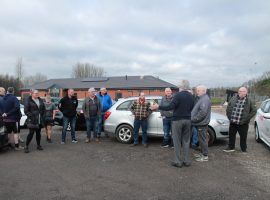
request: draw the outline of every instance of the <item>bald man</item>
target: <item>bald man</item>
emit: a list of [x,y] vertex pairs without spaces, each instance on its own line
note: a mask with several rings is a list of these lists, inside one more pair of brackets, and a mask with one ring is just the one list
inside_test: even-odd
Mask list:
[[227,116],[230,121],[229,134],[229,142],[228,147],[223,151],[226,152],[233,152],[235,151],[235,147],[236,133],[238,132],[240,136],[240,145],[242,152],[247,152],[247,136],[249,125],[249,123],[251,119],[256,113],[256,108],[255,103],[247,96],[248,92],[246,87],[240,87],[238,91],[238,95],[232,97],[228,104],[227,108],[226,113]]

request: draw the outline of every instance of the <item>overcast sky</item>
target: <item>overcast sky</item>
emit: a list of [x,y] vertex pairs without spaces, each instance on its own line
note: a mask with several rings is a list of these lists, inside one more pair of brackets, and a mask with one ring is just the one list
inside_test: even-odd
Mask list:
[[182,79],[189,79],[192,86],[203,83],[209,87],[224,86],[238,86],[249,79],[258,77],[270,69],[270,0],[264,0],[114,0],[0,0],[0,66],[1,74],[7,74],[14,75],[16,61],[19,57],[23,57],[23,65],[26,75],[32,75],[38,72],[46,74],[48,78],[71,78],[72,67],[78,62],[87,62],[104,68],[107,76],[128,75],[153,75],[170,82],[176,84]]

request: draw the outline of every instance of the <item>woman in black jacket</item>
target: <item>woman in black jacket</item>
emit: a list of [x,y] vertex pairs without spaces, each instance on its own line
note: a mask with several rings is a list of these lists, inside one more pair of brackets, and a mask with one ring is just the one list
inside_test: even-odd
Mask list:
[[39,93],[38,90],[33,90],[31,96],[30,96],[25,104],[24,109],[24,111],[27,116],[27,126],[29,129],[29,133],[27,137],[25,151],[25,153],[29,153],[29,145],[32,139],[35,132],[36,132],[36,136],[37,148],[39,150],[43,150],[42,146],[40,145],[41,137],[41,129],[43,126],[43,118],[45,111],[45,106],[42,99],[39,97]]

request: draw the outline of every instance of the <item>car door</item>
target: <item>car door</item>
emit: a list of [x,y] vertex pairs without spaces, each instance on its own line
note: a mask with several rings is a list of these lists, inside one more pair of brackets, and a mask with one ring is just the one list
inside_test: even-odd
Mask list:
[[260,137],[265,140],[269,143],[270,143],[270,101],[268,101],[268,103],[267,101],[265,105],[261,110],[261,116],[259,118],[261,127],[260,128],[261,130]]
[[[157,111],[152,111],[152,112],[148,118],[148,126],[147,133],[150,135],[156,135],[157,133],[157,129],[158,125],[157,121],[158,113]],[[147,99],[147,101],[151,104],[149,105],[153,105],[155,101],[153,100],[155,99]]]

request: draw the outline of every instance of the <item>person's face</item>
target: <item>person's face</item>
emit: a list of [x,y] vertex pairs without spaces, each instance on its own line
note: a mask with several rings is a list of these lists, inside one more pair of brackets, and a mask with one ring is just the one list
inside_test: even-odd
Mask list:
[[93,98],[95,95],[95,91],[88,91],[89,97]]
[[197,96],[199,96],[199,97],[203,95],[204,93],[204,89],[202,88],[197,88],[196,91]]
[[37,99],[39,96],[39,92],[38,91],[34,91],[32,94],[32,98],[35,99]]
[[165,95],[167,96],[171,96],[172,92],[171,90],[165,90]]
[[105,89],[103,89],[100,91],[103,96],[107,91],[106,89]]
[[68,96],[70,97],[74,95],[74,90],[68,90]]
[[144,93],[140,93],[139,99],[140,98],[141,99],[145,99],[145,94]]
[[238,90],[238,94],[240,98],[242,98],[246,96],[247,94],[247,89],[243,87],[242,87]]

